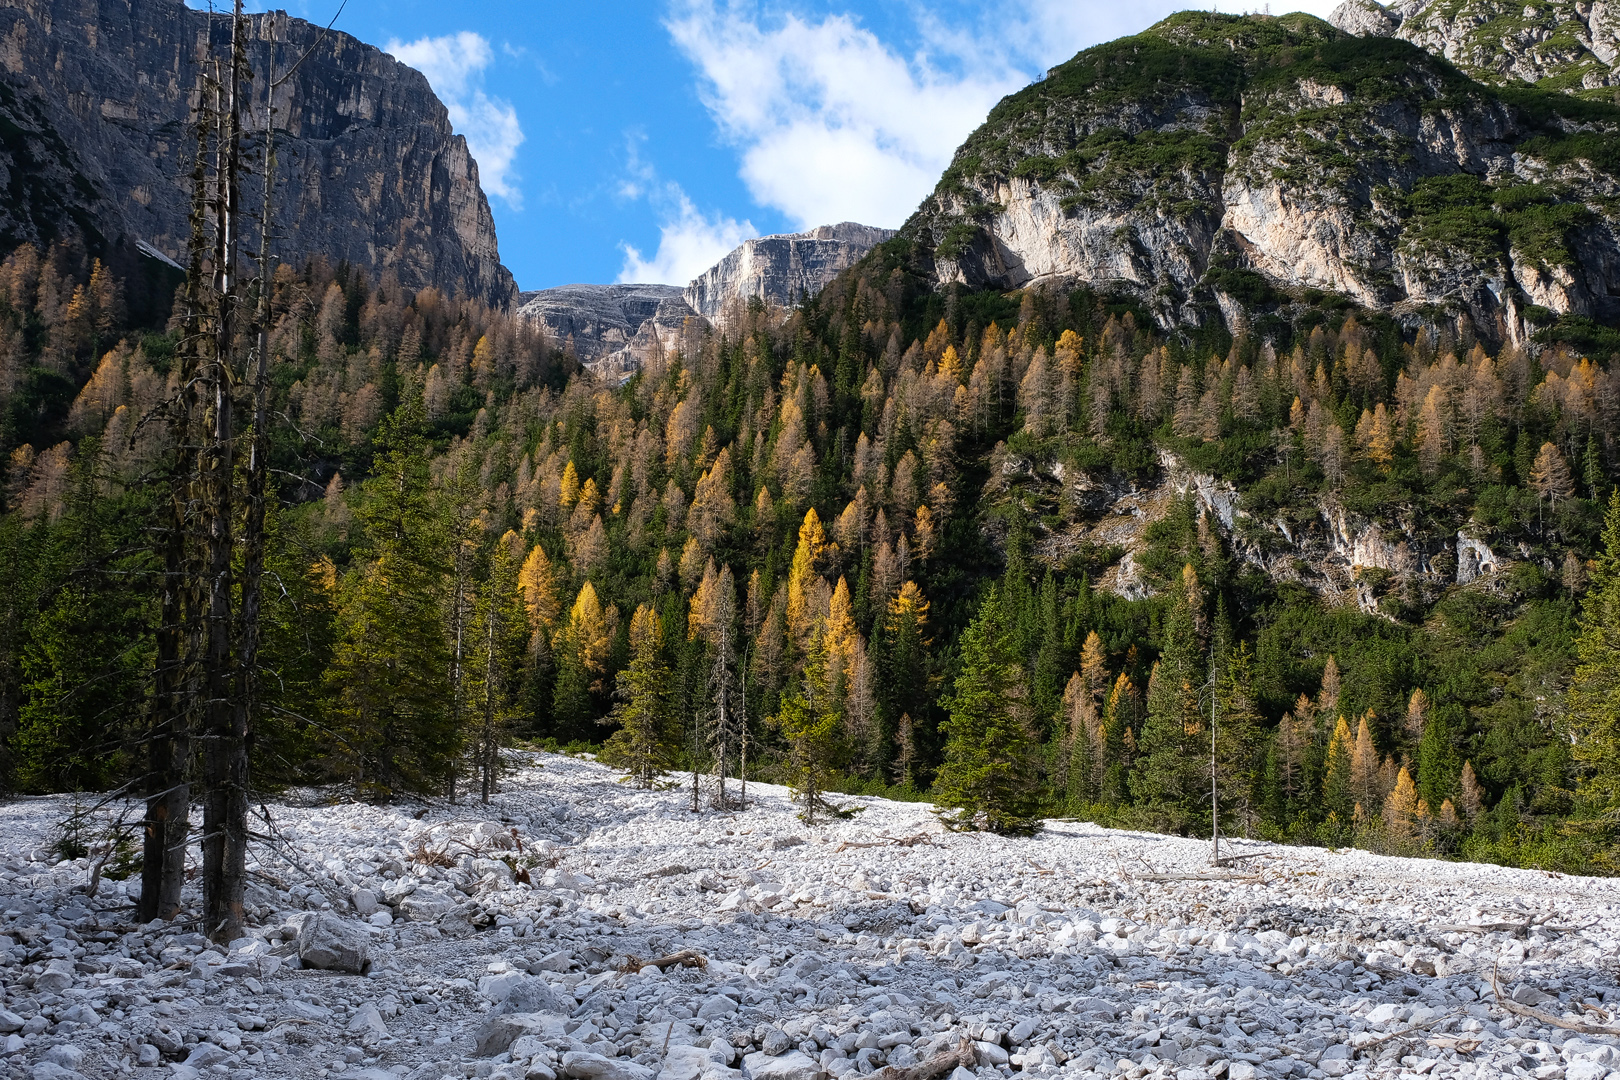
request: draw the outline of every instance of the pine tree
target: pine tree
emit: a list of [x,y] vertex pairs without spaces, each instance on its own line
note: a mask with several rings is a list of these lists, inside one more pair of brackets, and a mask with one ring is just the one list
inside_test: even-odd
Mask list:
[[1620,490],[1610,495],[1602,534],[1604,549],[1597,559],[1580,617],[1575,677],[1569,689],[1567,718],[1574,758],[1580,768],[1579,793],[1593,808],[1609,813],[1620,811]]
[[1218,792],[1223,815],[1232,815],[1246,836],[1251,835],[1259,817],[1259,781],[1263,764],[1261,753],[1260,722],[1253,686],[1252,659],[1246,642],[1231,653],[1218,694],[1220,723],[1217,732],[1217,768]]
[[934,783],[935,800],[952,828],[983,829],[1003,835],[1028,835],[1038,830],[1027,692],[1024,670],[1000,596],[993,589],[962,639],[962,667],[947,705],[950,718],[941,726],[946,736],[945,758]]
[[632,658],[628,666],[617,676],[617,703],[606,721],[619,727],[605,742],[599,758],[606,764],[626,771],[625,781],[649,790],[675,765],[678,752],[678,724],[674,714],[669,668],[663,658],[662,624],[655,611],[641,604],[632,615],[630,631]]

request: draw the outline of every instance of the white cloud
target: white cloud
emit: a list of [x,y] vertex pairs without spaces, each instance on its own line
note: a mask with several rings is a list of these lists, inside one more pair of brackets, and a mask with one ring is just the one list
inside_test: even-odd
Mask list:
[[515,109],[505,100],[490,97],[482,87],[482,74],[495,58],[489,42],[476,32],[464,31],[440,37],[425,37],[409,43],[391,39],[384,48],[397,59],[423,73],[447,109],[454,128],[467,139],[469,151],[478,164],[481,185],[486,192],[499,197],[515,208],[521,207],[521,196],[512,167],[517,148],[525,140]]
[[650,258],[629,242],[619,244],[626,257],[618,279],[620,283],[660,283],[684,286],[745,240],[759,234],[749,220],[738,221],[718,213],[709,216],[700,211],[677,182],[660,180],[654,167],[641,157],[640,148],[646,136],[635,131],[628,137],[625,175],[616,192],[624,200],[646,199],[661,217],[659,248]]
[[618,280],[623,283],[661,283],[684,286],[746,240],[757,235],[757,230],[747,220],[740,222],[720,214],[704,215],[678,187],[670,185],[674,202],[661,227],[658,250],[649,258],[630,243],[620,243],[626,258]]
[[[701,96],[723,134],[740,152],[740,174],[757,203],[776,208],[801,228],[847,220],[896,228],[932,189],[956,149],[999,100],[1090,45],[1138,32],[1189,3],[1184,0],[1121,4],[1114,0],[1029,0],[1014,11],[1007,5],[982,5],[967,19],[940,14],[940,7],[914,0],[912,11],[918,43],[909,56],[846,13],[814,18],[764,8],[758,0],[674,0],[666,25],[677,46],[697,68]],[[1276,13],[1299,9],[1325,16],[1339,0],[1277,0]],[[1220,0],[1221,11],[1261,10],[1264,0]]]

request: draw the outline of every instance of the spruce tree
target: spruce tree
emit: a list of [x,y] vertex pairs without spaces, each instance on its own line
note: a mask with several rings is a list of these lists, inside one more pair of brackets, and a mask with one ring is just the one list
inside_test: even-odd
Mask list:
[[1610,495],[1602,535],[1604,550],[1598,557],[1579,622],[1576,673],[1568,694],[1569,711],[1567,719],[1574,758],[1580,769],[1578,793],[1593,809],[1609,814],[1620,812],[1620,489]]
[[1143,726],[1139,756],[1131,776],[1131,792],[1137,804],[1150,809],[1168,828],[1186,828],[1201,803],[1207,804],[1208,726],[1199,709],[1199,687],[1202,683],[1194,608],[1197,580],[1189,564],[1183,571],[1183,587],[1176,592],[1164,622],[1162,652],[1149,681],[1146,719]]
[[501,751],[521,713],[519,702],[525,671],[530,633],[518,579],[521,539],[510,531],[497,543],[491,555],[488,578],[478,595],[469,629],[467,696],[468,733],[474,750],[473,762],[478,776],[481,800],[488,804],[501,768]]
[[796,797],[803,807],[799,816],[807,825],[815,825],[818,813],[833,816],[845,816],[845,811],[829,802],[825,795],[827,786],[836,774],[840,755],[843,718],[840,712],[825,627],[823,622],[812,629],[806,648],[806,661],[799,688],[783,696],[775,722],[789,745],[789,772]]
[[362,796],[385,801],[400,793],[436,794],[445,790],[459,759],[463,733],[452,725],[449,650],[444,631],[443,597],[446,572],[442,527],[432,507],[421,401],[419,395],[401,406],[384,424],[375,474],[365,485],[358,515],[365,527],[369,558],[344,583],[337,621],[337,639],[326,677],[335,742],[332,756],[341,776]]
[[617,677],[617,703],[606,721],[619,727],[604,743],[599,760],[627,772],[626,781],[647,790],[676,765],[680,729],[674,712],[670,671],[663,658],[663,636],[661,620],[651,608],[641,604],[632,616],[630,635],[633,654],[630,663]]
[[936,803],[947,825],[957,829],[983,829],[1003,835],[1029,835],[1038,830],[1033,751],[1025,672],[1001,597],[993,589],[962,639],[962,667],[947,705],[950,715],[942,726],[946,736],[945,759],[933,784]]

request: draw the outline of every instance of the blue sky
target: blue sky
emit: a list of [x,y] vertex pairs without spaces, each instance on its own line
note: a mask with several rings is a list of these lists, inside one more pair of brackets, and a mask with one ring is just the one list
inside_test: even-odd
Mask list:
[[[492,0],[350,0],[336,26],[424,70],[474,151],[496,220],[502,258],[525,290],[577,282],[660,281],[683,284],[744,238],[843,220],[896,228],[929,190],[952,152],[997,100],[1088,45],[1137,31],[1186,4],[1167,0],[1022,0],[1018,4],[887,0],[621,0],[611,3]],[[289,0],[290,13],[324,24],[336,9],[337,0]],[[1325,16],[1337,0],[1305,0],[1296,6]],[[1222,2],[1219,10],[1259,8]]]

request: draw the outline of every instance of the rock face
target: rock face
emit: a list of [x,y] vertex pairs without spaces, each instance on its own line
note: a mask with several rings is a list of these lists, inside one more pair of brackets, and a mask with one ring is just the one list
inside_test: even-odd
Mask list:
[[749,239],[683,289],[659,284],[572,285],[518,294],[519,313],[542,323],[561,348],[571,343],[578,360],[602,374],[632,370],[660,350],[670,354],[682,347],[682,337],[689,329],[723,323],[728,306],[758,298],[773,306],[791,306],[815,294],[877,244],[894,235],[892,231],[847,222],[802,233]]
[[1407,42],[1350,36],[1311,16],[1241,17],[1185,12],[1139,35],[1084,51],[1034,85],[1003,100],[959,151],[930,199],[904,227],[916,263],[939,283],[1008,288],[1056,280],[1133,294],[1165,325],[1272,312],[1318,290],[1339,293],[1368,308],[1403,314],[1467,314],[1486,336],[1522,341],[1536,323],[1566,314],[1608,321],[1620,314],[1620,185],[1602,148],[1620,129],[1620,108],[1529,90],[1508,99]]
[[561,348],[571,345],[579,361],[597,370],[629,366],[656,343],[670,349],[690,318],[697,316],[684,300],[680,287],[665,285],[604,285],[578,284],[518,294],[518,314],[542,323]]
[[770,305],[788,307],[817,294],[836,274],[854,263],[871,248],[895,235],[893,231],[847,222],[821,227],[802,233],[750,238],[689,284],[683,295],[692,309],[712,321],[720,319],[728,302],[760,299]]
[[[77,235],[94,253],[144,246],[181,261],[188,230],[192,105],[199,67],[211,36],[217,53],[228,47],[230,21],[187,8],[180,0],[8,0],[0,9],[0,115],[8,132],[0,142],[0,246]],[[316,253],[380,272],[391,269],[408,288],[434,287],[504,304],[513,292],[511,274],[500,264],[493,219],[464,139],[452,132],[447,112],[421,74],[346,34],[331,33],[275,93],[278,185],[273,196],[280,254],[293,259]],[[265,122],[266,75],[273,65],[278,78],[318,40],[320,28],[282,14],[251,16],[248,55],[253,77],[244,122],[248,159],[256,162]],[[257,215],[262,190],[260,178],[250,175],[243,190],[244,210]]]
[[1605,89],[1620,86],[1620,5],[1604,0],[1560,0],[1534,5],[1493,0],[1469,0],[1463,3],[1440,3],[1433,0],[1401,0],[1386,7],[1373,0],[1346,0],[1330,15],[1330,23],[1352,34],[1400,38],[1443,56],[1482,82],[1531,82],[1548,88],[1613,100],[1613,92]]

